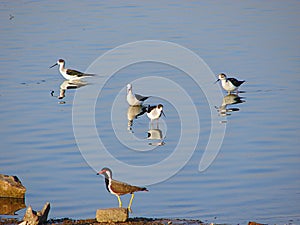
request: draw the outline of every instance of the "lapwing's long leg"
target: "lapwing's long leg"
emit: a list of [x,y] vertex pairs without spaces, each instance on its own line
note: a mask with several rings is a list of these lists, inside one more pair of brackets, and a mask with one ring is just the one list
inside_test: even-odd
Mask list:
[[117,195],[119,203],[119,208],[122,208],[122,203],[119,195],[118,197]]
[[132,212],[131,207],[134,196],[134,194],[133,192],[128,206],[129,213],[130,212]]

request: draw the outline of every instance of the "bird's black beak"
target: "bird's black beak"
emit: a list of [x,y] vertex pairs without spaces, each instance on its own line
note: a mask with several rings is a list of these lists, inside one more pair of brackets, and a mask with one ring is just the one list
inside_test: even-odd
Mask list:
[[59,65],[56,63],[49,68],[54,68],[52,67]]
[[214,83],[214,84],[218,82],[219,81],[221,80],[219,79],[217,79]]
[[99,173],[95,174],[98,175],[99,175]]
[[165,117],[166,117],[163,111],[161,111],[164,116]]

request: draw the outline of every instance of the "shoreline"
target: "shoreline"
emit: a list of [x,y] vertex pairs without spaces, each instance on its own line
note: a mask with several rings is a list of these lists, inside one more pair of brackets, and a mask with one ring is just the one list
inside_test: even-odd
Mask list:
[[[194,219],[177,219],[157,218],[135,217],[133,218],[129,218],[128,221],[124,222],[97,222],[96,218],[86,219],[76,219],[66,218],[54,219],[50,219],[45,223],[43,224],[48,225],[102,225],[111,224],[118,225],[116,224],[129,225],[201,225],[229,225],[231,224],[221,223],[210,223],[204,222],[200,220]],[[12,225],[21,223],[22,221],[15,218],[1,218],[0,216],[0,225]],[[247,225],[265,225],[263,224],[249,221]]]
[[[152,218],[136,217],[134,218],[130,218],[125,222],[97,222],[95,218],[93,219],[73,219],[69,218],[51,219],[47,220],[46,225],[90,225],[113,224],[134,225],[151,225],[149,224],[158,225],[181,224],[190,225],[200,225],[198,224],[205,225],[209,223],[203,223],[203,222],[199,220],[183,219],[174,219],[156,218]],[[15,218],[0,218],[0,225],[7,225],[18,224],[22,222],[22,220],[19,220]],[[224,225],[226,224],[221,224]]]

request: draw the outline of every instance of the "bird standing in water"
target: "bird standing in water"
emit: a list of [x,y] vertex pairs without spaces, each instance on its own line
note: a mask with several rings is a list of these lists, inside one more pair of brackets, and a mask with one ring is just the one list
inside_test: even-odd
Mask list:
[[147,114],[148,118],[152,121],[151,122],[154,120],[157,120],[158,122],[158,120],[161,116],[162,113],[165,117],[165,115],[163,111],[163,105],[161,104],[156,105],[158,106],[154,105],[156,106],[151,106],[149,105],[147,109]]
[[127,84],[127,101],[130,106],[137,106],[142,105],[145,100],[149,98],[149,97],[144,96],[137,94],[133,94],[132,90],[132,86],[131,84]]
[[234,78],[227,78],[227,77],[224,73],[220,73],[222,74],[219,74],[217,81],[215,83],[221,80],[221,83],[224,90],[228,91],[228,94],[232,94],[230,93],[236,90],[238,90],[239,86],[245,82],[244,80],[242,81],[240,81]]
[[50,67],[51,68],[58,65],[59,67],[59,71],[64,78],[68,80],[78,80],[87,77],[95,76],[95,74],[87,74],[76,70],[70,69],[66,69],[65,66],[65,61],[63,59],[59,59],[55,64]]

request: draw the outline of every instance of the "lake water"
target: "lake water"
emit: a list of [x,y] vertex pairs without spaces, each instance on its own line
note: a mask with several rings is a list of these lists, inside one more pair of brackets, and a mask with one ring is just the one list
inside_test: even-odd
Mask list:
[[[111,167],[116,179],[139,185],[147,184],[148,193],[137,193],[132,206],[133,212],[132,217],[192,218],[215,223],[245,224],[250,220],[271,224],[300,224],[300,156],[299,145],[300,47],[299,43],[300,19],[298,1],[271,2],[251,1],[230,4],[226,2],[166,2],[152,1],[146,4],[138,1],[129,4],[122,2],[51,1],[47,2],[23,1],[1,1],[0,6],[1,73],[0,108],[1,123],[0,136],[1,140],[0,173],[18,176],[26,188],[26,205],[40,210],[47,200],[51,205],[50,217],[94,218],[96,209],[117,206],[117,198],[106,191],[103,177],[96,176],[96,171],[106,166]],[[98,57],[123,44],[145,40],[154,40],[172,42],[189,49],[203,59],[215,75],[222,72],[246,81],[240,88],[241,103],[227,106],[227,112],[219,112],[214,106],[220,106],[227,93],[212,82],[217,78],[199,75],[199,84],[189,77],[186,72],[170,65],[152,62],[141,62],[122,68],[111,75],[106,74],[93,63]],[[162,117],[159,124],[163,137],[163,145],[157,146],[162,140],[148,140],[149,121],[146,115],[139,116],[128,129],[126,94],[126,85],[133,81],[135,93],[153,96],[145,103],[150,104],[163,103],[166,117]],[[48,69],[60,58],[66,59],[66,67],[99,73],[97,78],[85,79],[89,84],[75,90],[67,88],[64,98],[58,99],[60,87],[64,80],[56,68]],[[220,131],[225,130],[224,139],[212,140],[222,143],[216,158],[204,171],[199,171],[199,162],[208,143],[214,122],[220,138]],[[176,163],[164,163],[145,174],[142,168],[163,162],[178,150],[179,154]],[[117,166],[113,167],[115,162],[104,157],[106,151],[128,166],[128,170]],[[84,129],[91,121],[95,123],[94,129],[103,146],[94,141],[92,131]],[[118,59],[131,57],[129,48],[128,53],[116,54],[109,63],[118,63]],[[211,103],[207,98],[206,88],[215,92],[217,96]],[[82,101],[79,94],[89,94],[93,90],[99,90],[99,96],[87,96]],[[97,79],[108,79],[101,91]],[[173,55],[188,64],[189,60],[178,53]],[[174,169],[179,171],[164,179],[158,180]],[[194,107],[185,99],[182,93],[188,93]],[[124,205],[128,204],[129,196],[123,196]],[[24,215],[25,208],[17,212],[20,218]],[[187,92],[177,92],[176,85]],[[160,94],[170,95],[174,102]],[[153,49],[161,55],[163,49]]]

